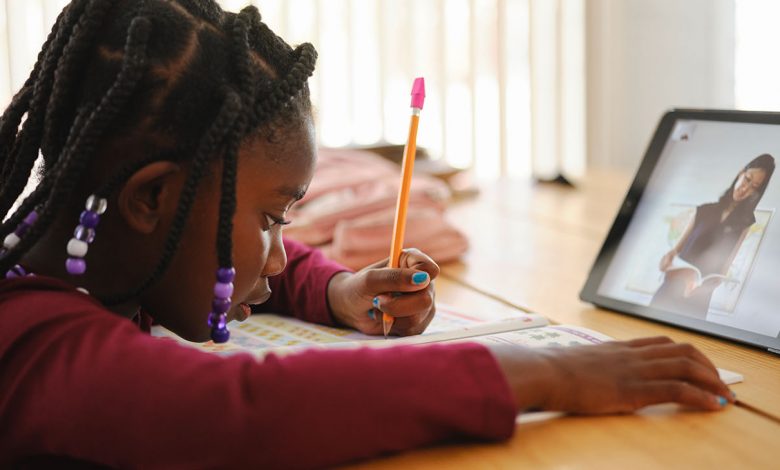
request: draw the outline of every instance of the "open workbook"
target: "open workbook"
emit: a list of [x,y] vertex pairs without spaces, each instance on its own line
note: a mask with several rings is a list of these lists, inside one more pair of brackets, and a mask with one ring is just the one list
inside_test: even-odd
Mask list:
[[686,261],[678,257],[675,257],[670,265],[665,271],[666,275],[675,272],[683,272],[690,273],[693,277],[693,285],[688,289],[686,289],[686,294],[690,295],[690,292],[705,283],[716,279],[723,283],[734,285],[738,285],[740,280],[729,276],[717,273],[713,273],[703,276],[701,272],[697,267]]
[[[254,314],[243,322],[231,322],[231,341],[222,344],[189,342],[160,326],[153,327],[152,332],[154,336],[172,339],[182,344],[205,351],[220,354],[250,353],[260,358],[270,352],[277,354],[286,354],[314,347],[356,347],[360,346],[379,347],[404,344],[421,344],[450,341],[465,340],[493,343],[507,343],[532,347],[560,347],[597,344],[614,339],[606,335],[580,326],[551,324],[546,317],[536,314],[518,314],[506,315],[483,313],[476,315],[465,313],[444,305],[438,305],[436,315],[426,330],[421,335],[402,337],[369,336],[350,329],[339,328],[309,323],[290,317],[271,314]],[[728,384],[742,381],[742,375],[719,368],[721,378]]]

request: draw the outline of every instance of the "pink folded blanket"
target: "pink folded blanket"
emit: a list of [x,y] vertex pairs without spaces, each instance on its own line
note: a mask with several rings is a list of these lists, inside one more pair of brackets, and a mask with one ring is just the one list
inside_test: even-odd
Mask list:
[[[305,197],[294,207],[289,216],[295,223],[285,229],[285,237],[320,247],[330,258],[355,270],[387,257],[389,253],[400,174],[399,166],[369,151],[345,149],[320,149],[314,177]],[[449,223],[444,216],[446,205],[451,195],[448,186],[438,179],[424,175],[414,175],[411,188],[404,246],[419,248],[440,263],[455,260],[468,248],[468,242],[464,235]]]

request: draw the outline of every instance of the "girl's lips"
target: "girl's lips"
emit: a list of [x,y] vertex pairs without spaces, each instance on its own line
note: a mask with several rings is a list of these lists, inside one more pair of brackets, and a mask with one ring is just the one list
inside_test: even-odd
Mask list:
[[240,310],[244,317],[240,318],[236,318],[237,320],[242,321],[246,320],[251,314],[251,310],[250,306],[244,303],[240,303],[239,306]]
[[250,306],[246,303],[239,303],[230,310],[228,317],[229,321],[235,320],[241,322],[245,321],[252,314]]
[[232,311],[234,319],[238,321],[244,321],[252,314],[250,304],[260,304],[268,300],[271,296],[271,292],[267,291],[259,297],[247,300],[246,302],[242,302],[237,305]]

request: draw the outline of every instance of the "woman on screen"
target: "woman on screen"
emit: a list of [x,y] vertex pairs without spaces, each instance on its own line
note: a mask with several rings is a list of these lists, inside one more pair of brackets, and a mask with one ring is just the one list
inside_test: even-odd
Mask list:
[[750,228],[756,221],[754,212],[766,189],[775,168],[775,160],[770,154],[762,154],[751,161],[738,173],[732,183],[716,202],[699,205],[693,217],[675,246],[660,259],[659,268],[664,274],[664,281],[652,298],[650,306],[703,319],[707,313],[714,290],[726,280],[728,271]]

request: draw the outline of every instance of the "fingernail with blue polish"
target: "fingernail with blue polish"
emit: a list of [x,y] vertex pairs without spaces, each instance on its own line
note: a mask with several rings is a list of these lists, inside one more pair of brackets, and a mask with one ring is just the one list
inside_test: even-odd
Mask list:
[[372,301],[373,306],[378,309],[379,307],[379,299],[378,297],[374,297]]
[[425,283],[428,279],[428,273],[424,272],[418,272],[414,274],[413,273],[412,280],[413,284],[417,285]]
[[727,399],[721,396],[718,396],[717,399],[718,403],[721,407],[725,406],[728,402]]
[[371,320],[375,320],[376,318],[374,309],[369,309],[367,313],[368,313],[368,315]]

